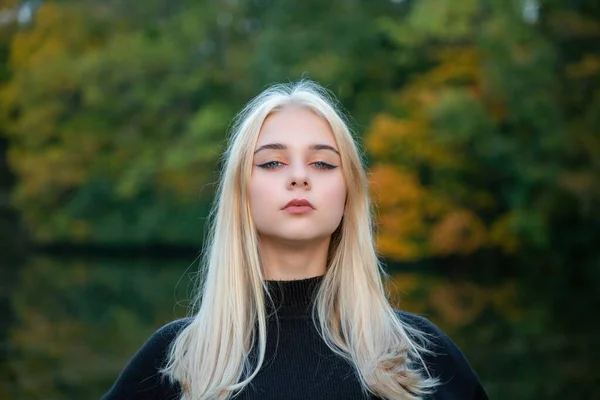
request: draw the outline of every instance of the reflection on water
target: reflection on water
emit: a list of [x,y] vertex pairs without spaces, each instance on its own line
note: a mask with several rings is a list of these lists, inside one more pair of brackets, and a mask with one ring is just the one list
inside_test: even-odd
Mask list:
[[8,341],[14,353],[8,367],[14,371],[19,398],[46,399],[97,399],[110,385],[135,350],[158,326],[185,314],[185,307],[176,305],[177,301],[184,299],[187,286],[185,282],[176,285],[187,265],[183,262],[154,263],[146,261],[65,261],[37,258],[25,266],[12,296],[12,304],[18,322],[8,331]]
[[[11,371],[12,379],[0,382],[0,393],[19,399],[97,399],[112,383],[129,358],[156,329],[169,321],[184,316],[190,285],[187,269],[191,260],[148,261],[114,260],[107,261],[89,260],[69,261],[46,258],[35,258],[25,265],[16,281],[10,298],[15,320],[7,333],[7,342],[11,357],[0,369]],[[564,341],[545,331],[544,324],[548,319],[543,311],[519,306],[519,288],[514,282],[500,281],[492,286],[453,280],[440,276],[428,276],[411,273],[395,273],[389,287],[394,303],[400,308],[427,316],[444,330],[461,347],[480,376],[492,399],[524,399],[553,398],[568,384],[561,380],[561,370],[546,361],[551,350],[556,355]]]

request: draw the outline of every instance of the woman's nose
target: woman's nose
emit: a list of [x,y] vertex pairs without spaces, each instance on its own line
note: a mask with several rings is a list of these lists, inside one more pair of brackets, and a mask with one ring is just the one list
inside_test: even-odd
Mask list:
[[297,163],[290,166],[290,175],[289,179],[288,188],[294,188],[300,186],[300,187],[309,188],[310,186],[308,170],[308,167],[299,163]]

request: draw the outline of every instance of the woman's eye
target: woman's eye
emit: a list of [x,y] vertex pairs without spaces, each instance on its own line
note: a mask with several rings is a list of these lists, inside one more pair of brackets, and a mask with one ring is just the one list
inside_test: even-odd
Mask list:
[[330,170],[336,168],[337,166],[332,165],[322,161],[318,161],[313,163],[317,168],[322,169],[326,169]]
[[274,169],[284,164],[278,161],[270,161],[259,165],[256,165],[261,168],[270,169]]
[[[270,161],[265,163],[257,165],[259,167],[265,169],[275,169],[285,165],[285,164],[279,161]],[[314,166],[318,169],[326,170],[330,170],[338,167],[322,161],[318,161],[310,164]]]

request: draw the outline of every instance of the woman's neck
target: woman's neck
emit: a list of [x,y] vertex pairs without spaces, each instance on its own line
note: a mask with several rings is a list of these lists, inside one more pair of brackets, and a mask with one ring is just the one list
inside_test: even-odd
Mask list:
[[317,292],[323,280],[323,276],[320,276],[311,278],[298,280],[284,281],[279,280],[275,281],[270,280],[266,281],[266,287],[270,295],[266,298],[267,315],[271,316],[276,314],[278,318],[293,318],[300,317],[305,318],[311,316]]
[[326,270],[328,252],[330,239],[315,241],[309,243],[285,242],[272,240],[261,238],[259,252],[264,275],[266,280],[273,280],[286,281],[304,279],[324,275]]

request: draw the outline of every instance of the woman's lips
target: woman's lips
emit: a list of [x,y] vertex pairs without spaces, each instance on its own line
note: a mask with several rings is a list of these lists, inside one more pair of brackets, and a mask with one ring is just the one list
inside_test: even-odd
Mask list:
[[314,211],[313,207],[301,205],[299,206],[292,206],[294,205],[284,208],[284,211],[290,214],[303,214],[308,213]]
[[290,214],[305,214],[311,212],[315,210],[314,206],[306,199],[299,199],[298,198],[290,200],[282,210]]

